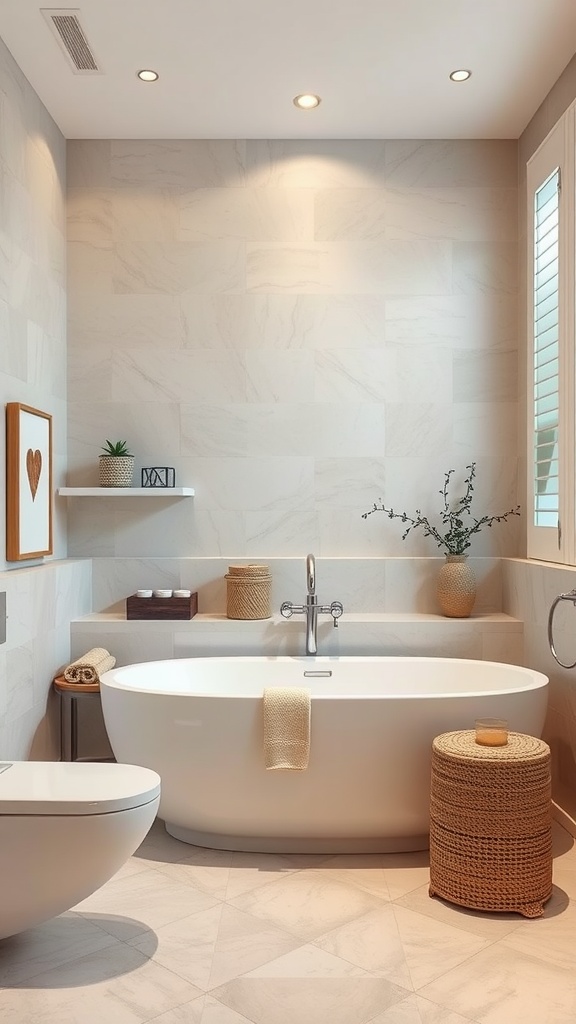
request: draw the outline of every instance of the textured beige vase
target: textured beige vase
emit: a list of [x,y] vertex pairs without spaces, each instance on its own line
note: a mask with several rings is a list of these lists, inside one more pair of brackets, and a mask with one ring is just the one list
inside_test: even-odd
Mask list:
[[104,455],[99,457],[99,475],[101,487],[131,487],[132,481],[134,466],[134,456],[108,456]]
[[467,617],[471,614],[476,596],[476,578],[474,572],[467,562],[467,555],[447,555],[445,563],[440,570],[437,581],[437,596],[443,615],[450,617]]

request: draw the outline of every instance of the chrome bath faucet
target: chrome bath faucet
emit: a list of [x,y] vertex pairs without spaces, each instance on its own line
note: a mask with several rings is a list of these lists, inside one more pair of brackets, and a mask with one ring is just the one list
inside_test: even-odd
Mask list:
[[306,614],[306,655],[317,655],[317,623],[319,614],[332,614],[334,627],[338,627],[338,619],[343,613],[343,606],[341,602],[335,600],[329,605],[319,605],[316,593],[316,576],[315,559],[313,554],[308,554],[306,560],[307,595],[305,605],[295,605],[289,601],[283,602],[280,609],[281,615],[286,618],[290,618],[294,614]]

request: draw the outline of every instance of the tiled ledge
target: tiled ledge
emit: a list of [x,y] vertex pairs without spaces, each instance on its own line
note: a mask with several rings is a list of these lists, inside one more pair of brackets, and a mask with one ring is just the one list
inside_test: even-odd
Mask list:
[[[199,614],[191,620],[128,620],[120,613],[95,613],[71,622],[72,657],[78,657],[90,647],[105,646],[123,664],[180,657],[261,655],[266,656],[304,654],[305,626],[303,617],[286,620],[277,615],[265,620],[232,620],[223,615]],[[398,613],[344,613],[336,630],[330,618],[322,615],[318,627],[318,648],[321,655],[403,655],[470,658],[523,664],[523,622],[501,612],[481,614],[464,619],[450,619],[438,614]]]

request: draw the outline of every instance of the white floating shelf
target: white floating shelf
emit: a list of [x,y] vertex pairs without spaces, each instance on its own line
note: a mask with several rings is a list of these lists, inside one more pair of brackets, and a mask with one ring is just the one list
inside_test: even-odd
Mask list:
[[193,488],[187,487],[173,487],[169,488],[151,487],[142,488],[110,487],[60,487],[57,492],[60,496],[67,497],[124,497],[128,496],[139,497],[177,497],[194,496],[195,492]]

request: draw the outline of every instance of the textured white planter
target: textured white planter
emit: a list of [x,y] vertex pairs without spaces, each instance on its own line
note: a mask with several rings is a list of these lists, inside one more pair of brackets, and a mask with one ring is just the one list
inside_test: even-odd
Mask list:
[[134,467],[134,456],[111,456],[103,455],[99,457],[99,475],[101,487],[130,487],[132,483]]

